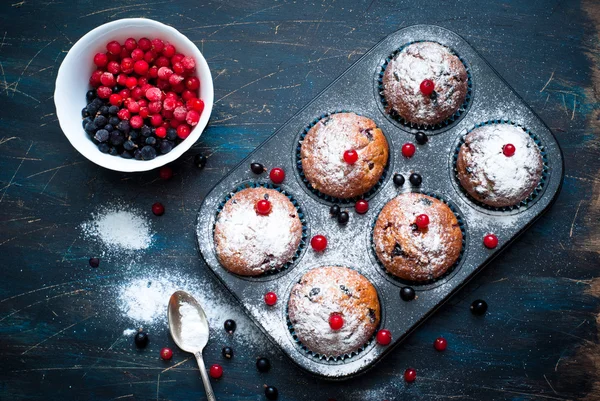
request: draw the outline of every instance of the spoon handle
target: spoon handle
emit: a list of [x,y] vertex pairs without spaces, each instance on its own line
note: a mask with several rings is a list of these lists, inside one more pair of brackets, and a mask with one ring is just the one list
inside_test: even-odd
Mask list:
[[201,376],[204,386],[208,401],[216,401],[216,397],[215,397],[205,365],[203,359],[202,352],[197,352],[193,355],[195,355],[200,372]]

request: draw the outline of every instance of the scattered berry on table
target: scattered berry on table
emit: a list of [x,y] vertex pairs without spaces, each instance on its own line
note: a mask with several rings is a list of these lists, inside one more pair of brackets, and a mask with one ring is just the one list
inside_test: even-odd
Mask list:
[[205,167],[207,161],[207,157],[202,154],[197,154],[194,158],[194,162],[195,166],[201,169]]
[[516,151],[516,147],[512,144],[507,144],[503,146],[503,153],[506,157],[510,157],[514,155]]
[[168,180],[173,176],[173,172],[171,167],[168,166],[164,166],[160,168],[159,173],[160,178],[164,180]]
[[210,376],[215,379],[218,379],[222,377],[223,373],[223,369],[220,365],[216,364],[214,364],[210,367],[209,372]]
[[428,141],[428,136],[423,132],[417,132],[415,135],[415,140],[419,145],[423,145],[427,143]]
[[486,313],[488,307],[487,303],[483,300],[478,299],[478,300],[473,301],[471,305],[470,304],[470,309],[471,313],[475,315],[480,316]]
[[402,287],[400,291],[400,295],[401,299],[407,302],[414,300],[416,296],[415,290],[411,287],[405,286],[406,287]]
[[271,367],[271,365],[269,359],[262,357],[261,357],[257,359],[256,363],[256,367],[260,372],[265,373],[269,371]]
[[233,356],[233,350],[231,347],[227,346],[222,349],[222,353],[223,357],[228,358],[226,359],[231,359]]
[[494,234],[490,233],[490,234],[485,235],[483,239],[484,246],[489,249],[493,249],[497,247],[499,240],[498,242],[498,237]]
[[342,225],[343,225],[347,224],[349,220],[349,216],[348,212],[344,211],[342,211],[338,214],[337,219],[338,217],[338,223]]
[[433,93],[435,89],[435,85],[433,81],[429,79],[426,79],[422,81],[420,85],[420,89],[421,93],[425,96],[429,96]]
[[355,209],[357,213],[362,214],[366,213],[369,209],[369,204],[367,200],[361,199],[355,203]]
[[335,204],[330,207],[330,215],[334,217],[337,217],[339,214],[340,213],[340,209],[339,205]]
[[344,321],[342,316],[338,313],[334,313],[330,315],[329,320],[329,324],[331,329],[335,331],[339,330],[343,327]]
[[403,186],[405,182],[405,178],[402,174],[396,173],[395,173],[393,177],[393,179],[394,185],[399,186]]
[[409,368],[405,370],[404,374],[404,378],[406,382],[411,383],[415,381],[416,379],[417,374],[415,369],[411,368]]
[[411,158],[415,153],[416,149],[415,145],[411,143],[406,143],[402,145],[401,151],[403,156],[407,158]]
[[387,329],[382,329],[377,332],[376,339],[376,341],[381,345],[386,346],[390,344],[392,340],[392,336],[391,332]]
[[89,265],[94,268],[100,267],[99,266],[100,262],[100,259],[96,257],[93,257],[89,259]]
[[279,168],[273,168],[270,172],[269,176],[272,182],[276,184],[280,184],[284,181],[285,177],[285,173],[283,169]]
[[164,348],[162,348],[160,352],[160,356],[163,360],[167,361],[172,359],[173,353],[171,349],[166,347]]
[[255,203],[255,210],[257,214],[264,215],[269,215],[272,209],[272,207],[271,202],[265,199],[262,199]]
[[416,224],[418,228],[422,229],[427,228],[430,222],[428,215],[424,214],[421,214],[416,217],[415,224]]
[[253,173],[257,175],[259,175],[266,171],[265,167],[260,163],[259,163],[253,162],[255,163],[251,163],[250,168]]
[[265,389],[265,397],[269,400],[277,400],[278,398],[278,391],[276,387],[270,386],[266,386]]
[[157,216],[161,216],[163,215],[165,211],[165,207],[159,202],[157,202],[152,205],[152,210],[153,214]]
[[350,150],[346,150],[343,155],[343,158],[346,163],[351,164],[355,164],[358,159],[358,153],[356,152],[357,151],[352,149]]
[[416,173],[412,173],[409,177],[409,179],[410,183],[414,186],[420,186],[422,183],[422,178],[420,174]]
[[267,292],[264,297],[264,299],[265,303],[269,306],[272,306],[276,304],[277,302],[277,295],[273,292]]
[[325,250],[327,246],[327,240],[325,236],[321,235],[315,235],[311,240],[311,246],[315,251],[320,252]]
[[434,348],[438,351],[444,351],[447,347],[447,341],[446,339],[442,337],[438,337],[434,342]]
[[149,337],[147,333],[142,331],[138,331],[140,332],[137,332],[134,338],[134,340],[136,347],[142,349],[146,347],[148,345],[149,341]]
[[235,332],[237,326],[235,321],[231,319],[229,319],[224,322],[224,328],[227,333],[232,334]]

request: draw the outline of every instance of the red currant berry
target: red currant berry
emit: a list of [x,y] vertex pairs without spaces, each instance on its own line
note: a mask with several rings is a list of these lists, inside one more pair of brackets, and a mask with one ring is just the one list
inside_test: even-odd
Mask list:
[[120,106],[123,100],[121,96],[118,94],[111,94],[109,98],[109,101],[111,105]]
[[121,47],[118,41],[112,41],[108,43],[106,47],[109,53],[115,55],[120,55],[121,51]]
[[144,37],[144,38],[139,39],[138,43],[138,47],[143,51],[145,52],[151,49],[152,48],[152,44],[150,40],[149,39]]
[[100,78],[103,72],[99,70],[95,71],[94,71],[90,77],[89,82],[91,86],[96,87],[100,86],[101,85]]
[[97,96],[103,99],[108,99],[112,93],[112,89],[110,87],[104,86],[100,86],[97,90]]
[[144,122],[142,117],[138,115],[135,115],[130,118],[130,124],[131,128],[136,129],[138,129],[142,127],[144,123]]
[[426,228],[429,224],[429,219],[428,215],[424,214],[421,214],[416,217],[415,224],[416,224],[418,228],[422,229]]
[[263,199],[261,200],[260,200],[256,203],[255,208],[256,212],[261,215],[266,215],[270,214],[272,207],[271,202],[267,200]]
[[[166,180],[170,179],[172,177],[173,173],[171,167],[167,166],[163,166],[159,171],[159,175],[161,179]],[[162,126],[161,128],[164,130],[164,129]]]
[[101,75],[100,80],[103,86],[112,87],[115,85],[115,77],[110,72],[106,72]]
[[503,153],[506,157],[510,157],[514,155],[516,150],[516,147],[512,144],[507,144],[503,146]]
[[121,71],[126,74],[131,74],[134,70],[134,63],[135,63],[133,59],[129,57],[126,57],[121,60],[120,67]]
[[173,353],[171,349],[166,347],[161,349],[160,354],[161,359],[165,360],[166,361],[171,360]]
[[411,368],[409,368],[405,370],[404,374],[404,378],[406,382],[411,383],[415,381],[416,379],[417,374],[415,369]]
[[190,126],[194,126],[198,124],[200,118],[200,114],[197,111],[193,110],[189,110],[186,115],[186,123],[190,125]]
[[355,210],[357,213],[362,214],[366,213],[369,209],[369,204],[367,200],[361,199],[362,200],[358,200],[355,204]]
[[153,62],[157,56],[156,52],[155,52],[151,50],[149,51],[147,51],[144,55],[144,60],[149,64]]
[[285,177],[285,173],[283,169],[281,168],[276,167],[271,170],[269,176],[272,182],[276,184],[280,184],[284,181]]
[[137,79],[134,77],[129,77],[126,79],[125,86],[131,90],[137,86]]
[[276,304],[277,300],[277,295],[273,292],[267,292],[264,297],[264,299],[265,303],[269,306],[272,306]]
[[187,104],[188,108],[190,108],[199,112],[200,113],[202,112],[204,108],[204,104],[203,100],[196,98],[192,98],[194,99],[190,99]]
[[175,62],[172,66],[175,73],[180,75],[184,74],[185,70],[185,69],[181,63],[179,62]]
[[127,104],[127,110],[131,113],[139,113],[141,107],[140,106],[139,102],[133,100],[129,100],[129,101]]
[[484,236],[483,242],[486,248],[493,249],[497,247],[498,243],[498,239],[496,235],[491,233]]
[[144,54],[143,50],[139,49],[134,49],[131,54],[131,58],[135,61],[140,61],[144,59]]
[[407,158],[408,158],[412,157],[415,153],[416,149],[415,145],[411,143],[406,143],[402,146],[401,151],[403,156]]
[[217,379],[221,378],[223,374],[223,369],[220,365],[216,364],[215,364],[211,366],[209,370],[209,373],[212,378]]
[[152,205],[152,210],[153,214],[157,216],[161,216],[164,214],[165,210],[165,209],[161,202],[157,202]]
[[198,78],[196,77],[190,77],[185,80],[185,85],[188,90],[193,91],[198,90],[198,89],[200,86],[200,82]]
[[155,133],[157,137],[161,138],[165,138],[167,133],[166,130],[167,129],[163,126],[156,128]]
[[94,57],[93,62],[94,60],[94,64],[98,67],[102,67],[106,66],[108,62],[108,58],[106,54],[104,53],[97,53]]
[[134,65],[134,70],[136,74],[141,75],[143,76],[147,74],[149,67],[148,63],[144,60],[139,60],[141,61],[136,61]]
[[382,329],[380,330],[379,330],[376,336],[376,341],[381,345],[386,346],[390,344],[392,340],[392,335],[390,331],[386,329]]
[[186,70],[193,70],[195,67],[195,62],[194,58],[190,56],[185,56],[181,61],[181,63]]
[[434,92],[435,86],[434,82],[432,80],[426,79],[421,82],[420,87],[421,93],[425,96],[429,96]]
[[329,324],[331,329],[335,331],[339,330],[343,327],[344,321],[342,316],[338,313],[334,313],[330,315],[329,320]]
[[157,127],[161,126],[163,122],[162,116],[159,114],[155,114],[151,116],[150,121],[152,126]]
[[447,347],[447,340],[442,337],[438,337],[434,342],[434,348],[438,351],[444,351]]
[[327,240],[325,236],[321,235],[315,235],[311,240],[311,246],[315,251],[320,252],[325,250],[327,246]]
[[[190,135],[191,131],[190,127],[186,124],[181,124],[177,126],[177,134],[179,138],[184,139],[185,139]],[[170,122],[172,123],[175,121],[173,120]]]
[[[129,110],[122,108],[124,109],[120,109],[117,114],[117,117],[122,120],[129,120],[131,115],[131,114],[129,111]],[[140,116],[141,114],[141,109],[140,111]]]
[[137,48],[137,43],[135,39],[133,38],[129,38],[125,40],[124,45],[125,49],[126,49],[130,52]]
[[151,41],[153,50],[159,53],[162,52],[165,46],[164,42],[160,39],[156,38]]
[[145,95],[148,100],[152,102],[161,101],[163,96],[161,90],[157,88],[153,87],[150,87],[150,88],[146,90]]
[[162,53],[163,53],[164,56],[168,58],[171,58],[176,54],[176,50],[175,46],[169,43],[167,43],[164,48]]
[[118,62],[114,61],[109,61],[109,63],[107,65],[107,71],[111,73],[112,74],[118,74],[121,70],[120,64]]
[[344,161],[349,164],[355,164],[358,159],[358,153],[354,150],[346,150],[343,155]]

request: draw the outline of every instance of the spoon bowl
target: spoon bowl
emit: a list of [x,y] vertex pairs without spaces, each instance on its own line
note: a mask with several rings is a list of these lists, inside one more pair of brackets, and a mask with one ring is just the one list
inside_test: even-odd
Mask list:
[[203,359],[202,352],[208,341],[209,337],[209,327],[205,312],[195,298],[186,292],[182,291],[176,291],[170,298],[167,310],[170,334],[177,346],[182,350],[188,352],[193,353],[196,358],[207,396],[208,401],[216,401]]

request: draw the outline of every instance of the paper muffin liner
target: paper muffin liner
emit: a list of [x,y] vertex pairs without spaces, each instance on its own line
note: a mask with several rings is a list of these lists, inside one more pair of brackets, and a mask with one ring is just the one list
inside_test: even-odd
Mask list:
[[287,269],[294,265],[299,258],[306,247],[308,242],[308,227],[305,214],[296,199],[286,190],[280,186],[267,182],[261,183],[263,182],[248,181],[237,185],[232,191],[228,192],[218,204],[212,229],[213,237],[218,217],[227,202],[237,193],[245,189],[252,188],[263,188],[276,190],[286,196],[292,203],[296,209],[302,226],[302,233],[300,242],[294,256],[286,263],[278,268],[268,270],[259,275],[253,276],[247,276],[239,275],[229,272],[224,266],[223,268],[233,275],[247,279],[251,279],[262,278],[266,276],[271,276]]
[[[496,119],[483,122],[476,125],[469,130],[463,135],[460,136],[458,143],[454,150],[452,158],[452,166],[455,182],[461,193],[472,203],[486,210],[501,212],[509,212],[517,210],[524,210],[537,199],[542,192],[549,177],[549,169],[547,153],[543,144],[538,136],[522,125],[507,119]],[[537,186],[527,198],[515,205],[498,208],[486,204],[477,200],[466,191],[460,182],[457,169],[457,161],[459,152],[461,147],[465,142],[465,136],[477,128],[487,125],[494,124],[509,124],[520,128],[530,136],[539,149],[541,154],[543,167],[541,177]]]
[[[300,350],[306,355],[311,358],[318,360],[319,362],[328,363],[335,365],[356,357],[364,353],[375,341],[378,330],[379,330],[384,319],[383,312],[383,308],[380,307],[380,320],[378,325],[371,336],[366,343],[356,350],[342,355],[326,355],[313,352],[307,346],[302,343],[296,334],[294,327],[290,319],[289,314],[288,305],[286,304],[285,312],[287,328],[294,342]],[[377,292],[380,305],[382,305],[381,299],[379,296],[380,293],[377,287],[373,282],[373,281],[367,278],[369,281],[375,288]],[[291,288],[293,288],[297,282],[295,282]],[[347,267],[345,266],[338,265],[341,267]]]
[[[459,120],[461,116],[465,114],[471,102],[473,86],[472,75],[469,66],[461,56],[452,49],[445,45],[431,40],[410,41],[397,49],[389,55],[381,66],[377,78],[378,92],[380,101],[383,107],[383,111],[386,116],[410,129],[433,131],[447,127]],[[420,124],[408,121],[393,110],[387,111],[388,103],[384,95],[383,77],[386,69],[392,59],[405,48],[413,43],[430,42],[439,44],[449,50],[453,55],[457,56],[464,66],[467,73],[467,92],[463,104],[459,107],[455,113],[443,121],[434,125],[424,124]]]
[[[372,258],[377,264],[386,277],[390,278],[392,282],[402,286],[409,286],[424,290],[435,288],[457,271],[463,259],[467,242],[466,223],[458,209],[455,205],[444,197],[436,193],[424,191],[412,191],[414,192],[432,197],[441,201],[449,207],[455,216],[458,222],[461,231],[462,237],[461,249],[457,260],[447,269],[445,273],[436,278],[422,281],[413,281],[404,279],[397,276],[388,271],[384,264],[380,260],[376,252],[374,240],[374,231],[375,225],[383,208],[391,199],[383,205],[371,223],[369,236],[370,252]],[[401,193],[394,196],[394,198],[403,194]]]
[[362,114],[346,110],[336,110],[336,111],[325,113],[316,118],[300,132],[299,138],[296,142],[295,155],[295,162],[298,173],[301,180],[309,191],[320,199],[333,203],[343,205],[350,205],[361,199],[369,199],[373,197],[383,185],[387,177],[388,177],[392,151],[392,146],[386,134],[384,133],[388,146],[389,152],[388,160],[380,178],[374,186],[368,191],[362,195],[350,198],[338,198],[323,193],[313,187],[305,176],[302,166],[301,151],[301,146],[304,139],[312,127],[313,127],[321,120],[334,114],[343,113],[353,113],[370,119],[370,117],[364,116]]

